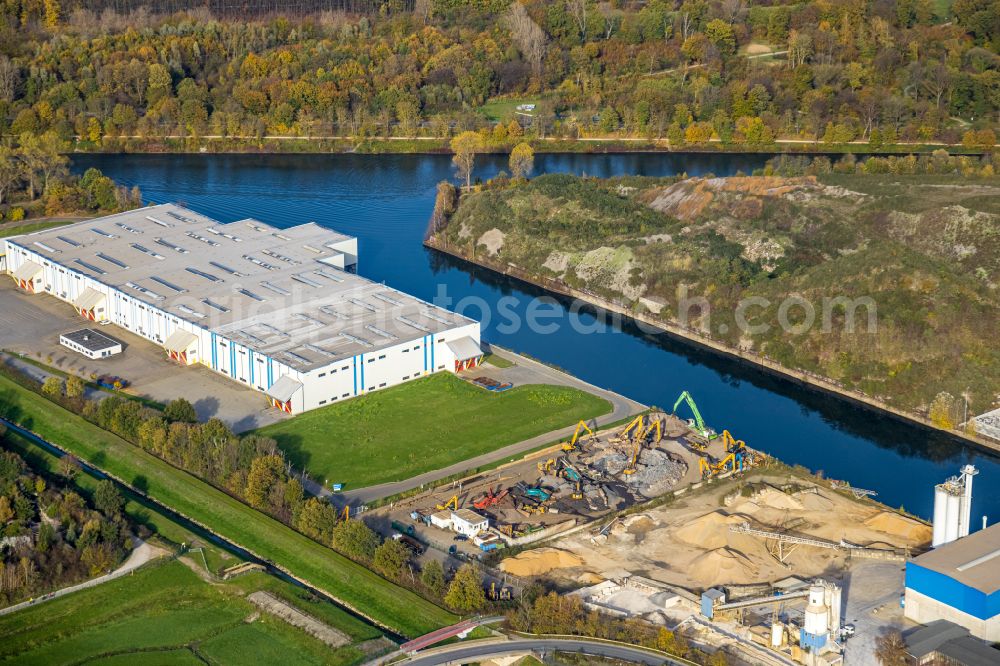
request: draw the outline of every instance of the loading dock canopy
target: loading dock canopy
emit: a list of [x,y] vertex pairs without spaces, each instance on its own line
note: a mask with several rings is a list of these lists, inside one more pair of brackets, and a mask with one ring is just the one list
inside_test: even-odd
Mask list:
[[302,384],[298,381],[287,375],[279,378],[265,393],[270,397],[281,403],[285,403],[289,401],[295,393],[302,388]]
[[186,352],[198,338],[195,335],[187,331],[181,329],[177,329],[168,337],[164,344],[164,348],[169,352],[178,353]]
[[447,347],[454,353],[456,360],[460,361],[464,361],[482,356],[483,353],[478,344],[469,336],[466,336],[454,341],[450,341],[446,342]]
[[106,297],[103,293],[92,288],[88,287],[84,291],[73,303],[74,307],[80,310],[89,311],[104,303]]
[[13,274],[13,278],[18,281],[31,281],[42,272],[42,267],[36,263],[29,261],[25,261],[16,270]]

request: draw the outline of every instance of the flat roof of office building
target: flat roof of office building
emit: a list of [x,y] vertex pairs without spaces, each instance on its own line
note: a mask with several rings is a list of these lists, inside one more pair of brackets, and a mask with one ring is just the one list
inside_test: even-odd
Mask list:
[[986,594],[991,594],[1000,588],[1000,522],[959,539],[943,545],[915,558],[913,563],[925,568],[945,575],[967,586],[978,590]]
[[99,331],[92,329],[82,329],[72,332],[61,334],[61,337],[66,339],[92,352],[98,352],[121,344],[120,341]]
[[162,204],[7,239],[8,243],[16,244],[179,318],[242,344],[304,372],[347,358],[471,323],[469,319],[343,269],[355,263],[355,239],[311,222],[281,229],[253,219],[223,223],[175,204]]

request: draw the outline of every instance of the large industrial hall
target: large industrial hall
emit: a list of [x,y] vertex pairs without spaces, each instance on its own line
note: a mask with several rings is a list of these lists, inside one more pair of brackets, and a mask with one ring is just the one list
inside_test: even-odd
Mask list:
[[482,357],[479,323],[355,274],[358,260],[357,239],[311,223],[280,229],[250,218],[225,224],[177,205],[167,203],[0,241],[0,265],[25,292],[51,295],[70,304],[89,321],[113,324],[156,343],[181,366],[198,363],[266,395],[271,405],[288,413],[298,413],[440,371],[458,371],[477,366]]

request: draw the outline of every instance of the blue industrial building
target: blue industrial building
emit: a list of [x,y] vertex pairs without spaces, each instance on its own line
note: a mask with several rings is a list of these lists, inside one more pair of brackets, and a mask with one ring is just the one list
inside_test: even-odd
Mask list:
[[905,613],[908,618],[924,624],[943,619],[967,628],[974,636],[991,641],[1000,641],[1000,523],[941,546],[908,562],[906,569]]

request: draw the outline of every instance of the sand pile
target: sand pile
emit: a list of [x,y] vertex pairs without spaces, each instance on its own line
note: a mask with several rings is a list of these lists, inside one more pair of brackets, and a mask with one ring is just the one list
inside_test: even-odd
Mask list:
[[803,509],[803,505],[801,501],[779,490],[768,487],[755,494],[754,501],[759,507],[780,510],[791,510],[798,511]]
[[584,585],[595,585],[604,582],[605,579],[593,572],[588,571],[580,575],[577,579],[578,582]]
[[808,493],[798,493],[797,498],[801,503],[804,509],[811,511],[828,511],[834,508],[834,502],[830,499],[822,494]]
[[912,519],[890,511],[882,511],[863,522],[868,527],[883,533],[920,543],[931,540],[931,527]]
[[691,576],[699,580],[712,581],[716,584],[722,584],[734,582],[740,582],[755,578],[758,572],[758,567],[747,557],[738,551],[725,547],[712,549],[701,555],[694,560],[688,570]]
[[675,536],[681,542],[707,549],[716,549],[724,547],[729,543],[730,525],[743,523],[747,519],[741,515],[728,515],[720,511],[716,511],[704,515],[688,523],[676,531]]
[[542,548],[523,552],[515,557],[504,559],[498,567],[503,571],[520,577],[538,576],[557,569],[576,567],[583,564],[582,559],[574,554],[564,550],[553,548]]

